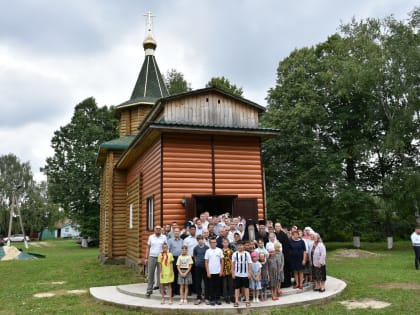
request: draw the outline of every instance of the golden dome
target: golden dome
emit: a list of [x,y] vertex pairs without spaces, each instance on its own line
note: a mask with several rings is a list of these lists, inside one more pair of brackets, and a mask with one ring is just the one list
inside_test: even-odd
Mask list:
[[156,42],[150,34],[145,38],[145,40],[143,42],[143,46],[145,50],[147,49],[151,49],[155,50],[157,46],[157,44]]

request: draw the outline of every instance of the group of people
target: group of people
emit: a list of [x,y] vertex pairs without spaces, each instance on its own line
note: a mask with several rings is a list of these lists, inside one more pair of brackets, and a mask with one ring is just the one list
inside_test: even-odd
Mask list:
[[163,227],[156,225],[153,234],[149,236],[146,251],[148,282],[146,295],[151,296],[155,283],[160,289],[163,305],[166,301],[165,295],[168,294],[168,303],[172,304],[174,295],[180,294],[180,304],[188,304],[188,295],[196,295],[195,304],[219,305],[223,302],[232,303],[234,307],[238,307],[241,300],[249,307],[252,298],[253,303],[265,302],[270,295],[272,300],[278,300],[283,288],[290,287],[294,278],[294,288],[300,289],[313,283],[313,291],[325,292],[326,270],[326,250],[319,235],[308,226],[302,231],[295,226],[285,231],[280,224],[262,220],[255,222],[251,219],[236,217],[225,214],[212,217],[207,211],[189,221],[180,227],[174,222]]

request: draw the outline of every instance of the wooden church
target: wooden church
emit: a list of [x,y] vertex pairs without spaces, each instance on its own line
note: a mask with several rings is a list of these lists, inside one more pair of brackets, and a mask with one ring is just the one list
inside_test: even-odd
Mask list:
[[236,216],[257,219],[265,218],[264,176],[261,158],[261,142],[277,133],[273,130],[259,128],[259,119],[265,108],[253,102],[216,88],[206,88],[169,96],[155,58],[156,43],[152,36],[150,15],[149,14],[148,33],[144,42],[145,58],[130,99],[117,107],[120,129],[120,137],[101,144],[96,162],[101,167],[100,257],[102,262],[126,263],[136,268],[141,267],[144,261],[147,239],[156,224],[164,225],[176,221],[179,225],[207,210],[213,215],[229,212]]

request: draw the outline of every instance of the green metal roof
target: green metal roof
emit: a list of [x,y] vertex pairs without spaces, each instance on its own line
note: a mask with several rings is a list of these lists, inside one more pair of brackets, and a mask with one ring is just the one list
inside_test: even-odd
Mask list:
[[222,130],[243,131],[247,131],[265,133],[276,135],[279,134],[280,130],[271,128],[252,128],[231,126],[215,125],[196,124],[190,123],[167,122],[165,121],[156,121],[149,124],[150,127],[159,126],[175,127],[186,128],[194,128],[207,129]]
[[102,149],[127,149],[136,136],[134,135],[128,135],[108,141],[100,144],[99,148]]
[[158,99],[169,96],[169,93],[165,84],[163,78],[161,74],[154,55],[152,54],[146,55],[135,85],[131,96],[129,100],[119,105],[118,107],[122,107],[133,104],[142,103],[155,103]]
[[123,151],[126,150],[135,138],[135,136],[133,135],[129,135],[111,140],[100,144],[96,161],[96,164],[101,166],[105,163],[108,150],[119,150]]

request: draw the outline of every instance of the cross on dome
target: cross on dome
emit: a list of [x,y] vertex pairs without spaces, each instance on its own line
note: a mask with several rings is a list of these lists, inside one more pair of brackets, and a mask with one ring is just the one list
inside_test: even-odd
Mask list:
[[152,34],[152,18],[155,17],[152,13],[153,12],[149,11],[145,13],[144,16],[147,16],[147,22],[146,20],[147,25],[147,29],[148,33]]
[[153,39],[152,30],[152,18],[155,17],[152,13],[153,12],[149,11],[143,15],[147,17],[147,32],[145,40],[143,42],[143,46],[145,50],[145,54],[148,55],[153,55],[157,45],[156,41]]

